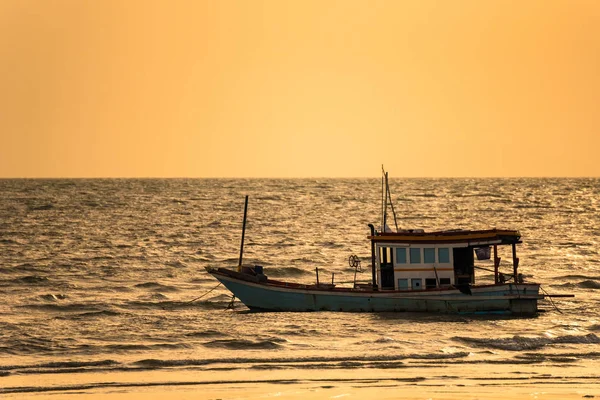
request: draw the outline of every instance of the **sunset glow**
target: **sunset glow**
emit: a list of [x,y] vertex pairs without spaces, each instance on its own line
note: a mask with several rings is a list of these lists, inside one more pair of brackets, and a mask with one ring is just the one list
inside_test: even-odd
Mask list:
[[600,3],[596,1],[292,1],[7,1],[0,2],[0,177],[377,177],[382,163],[395,177],[490,176],[600,176],[597,152],[600,147]]

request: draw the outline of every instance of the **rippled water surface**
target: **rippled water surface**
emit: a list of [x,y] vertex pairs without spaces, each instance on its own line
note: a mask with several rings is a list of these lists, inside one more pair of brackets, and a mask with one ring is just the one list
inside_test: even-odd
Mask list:
[[[577,295],[572,298],[540,303],[543,312],[533,319],[465,315],[337,313],[250,313],[239,303],[227,311],[231,295],[217,282],[203,270],[205,266],[236,266],[239,255],[244,196],[250,195],[244,263],[264,265],[267,276],[306,283],[314,281],[315,268],[327,276],[334,272],[337,283],[352,281],[354,272],[347,264],[348,255],[357,254],[365,267],[370,260],[367,223],[380,224],[381,183],[378,179],[262,180],[0,180],[0,387],[0,393],[36,390],[26,386],[6,388],[2,381],[17,376],[94,371],[137,371],[171,369],[210,371],[250,369],[255,371],[376,368],[395,369],[497,363],[523,370],[524,366],[560,368],[561,373],[586,365],[597,366],[600,355],[600,255],[597,244],[600,231],[600,179],[392,179],[390,184],[400,227],[430,230],[461,228],[512,228],[521,230],[524,243],[519,246],[520,268],[527,280],[540,282],[547,292]],[[504,268],[509,269],[510,253],[502,254]],[[480,270],[477,279],[485,282],[491,274]],[[366,269],[358,279],[369,280],[370,272]]]

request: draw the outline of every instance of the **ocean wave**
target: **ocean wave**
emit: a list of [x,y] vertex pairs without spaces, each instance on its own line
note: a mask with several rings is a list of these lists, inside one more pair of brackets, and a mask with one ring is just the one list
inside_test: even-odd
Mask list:
[[214,282],[214,278],[211,276],[207,274],[199,277],[196,277],[190,280],[191,283],[199,283]]
[[[37,355],[41,354],[50,355],[62,354],[91,356],[99,354],[104,354],[108,353],[115,356],[120,353],[124,353],[137,352],[141,353],[158,350],[175,350],[188,349],[193,346],[188,343],[120,343],[98,344],[92,345],[85,343],[75,341],[68,344],[57,344],[51,340],[45,340],[37,338],[21,338],[17,340],[4,341],[0,346],[0,354],[13,355]],[[11,369],[9,365],[6,369]]]
[[126,351],[145,351],[157,349],[187,349],[191,347],[191,345],[187,343],[167,343],[145,344],[124,344],[120,343],[118,344],[110,344],[100,347],[104,350],[119,352]]
[[118,249],[127,249],[132,248],[135,246],[131,244],[121,243],[116,243],[118,244],[113,244],[114,247]]
[[[2,269],[6,275],[14,273],[18,275],[25,272],[29,272],[35,275],[38,273],[43,273],[47,271],[47,265],[35,265],[31,263],[22,263],[17,265],[9,267],[7,266],[3,266]],[[15,283],[14,280],[9,282]]]
[[171,267],[180,268],[187,268],[188,266],[185,262],[178,260],[172,260],[174,261],[169,261],[164,264]]
[[[222,310],[225,306],[225,302],[199,301],[141,301],[129,301],[125,304],[120,305],[121,308],[137,310],[142,309],[150,309],[173,310],[196,308],[213,309],[218,309]],[[227,303],[232,298],[228,297]]]
[[367,340],[363,340],[356,342],[357,345],[361,345],[380,344],[388,345],[400,342],[396,339],[389,337],[380,337],[376,338]]
[[62,317],[62,319],[85,319],[92,318],[107,317],[111,317],[121,315],[121,313],[116,311],[106,310],[102,310],[100,311],[95,311],[77,314],[69,316],[68,318]]
[[464,193],[464,194],[459,192],[454,195],[458,197],[471,198],[469,197],[478,198],[484,198],[488,197],[493,198],[503,198],[503,194],[493,193],[489,193],[485,192],[479,193]]
[[266,195],[260,196],[256,199],[259,201],[274,202],[278,202],[282,200],[282,199],[280,195],[276,195],[272,194],[270,195]]
[[571,274],[568,275],[560,276],[553,278],[556,280],[573,280],[577,279],[590,280],[600,280],[600,275],[597,276],[593,275],[572,274]]
[[126,286],[110,286],[108,287],[103,287],[102,290],[108,291],[125,293],[129,293],[135,291],[131,288]]
[[438,196],[437,194],[431,193],[423,193],[419,194],[411,194],[407,196],[414,197],[431,198],[437,198]]
[[156,369],[173,367],[182,366],[200,366],[216,362],[217,361],[211,360],[194,359],[172,360],[150,359],[142,359],[144,360],[135,361],[133,364],[140,367],[151,369]]
[[374,343],[385,343],[396,342],[396,339],[388,337],[381,337],[375,340],[374,339]]
[[237,265],[237,264],[239,261],[239,259],[237,258],[228,257],[230,258],[222,259],[220,262],[221,264],[226,265]]
[[147,289],[155,291],[162,291],[173,292],[178,291],[180,290],[173,286],[164,285],[156,282],[144,282],[146,283],[142,283],[134,285],[136,288],[140,288]]
[[551,205],[537,204],[516,204],[512,206],[517,209],[551,209],[555,208],[555,207]]
[[590,289],[600,289],[600,281],[586,280],[578,283],[577,282],[577,286],[581,288]]
[[0,239],[0,244],[5,244],[10,245],[14,244],[17,245],[21,245],[21,244],[18,240],[8,239]]
[[273,331],[273,333],[274,333],[286,336],[295,336],[316,337],[322,335],[322,333],[316,329],[296,328],[294,329],[284,329]]
[[110,366],[120,365],[120,363],[116,361],[112,360],[100,360],[96,361],[61,361],[24,365],[12,365],[0,366],[0,370],[25,370],[36,369],[36,370],[53,368],[54,369],[70,368],[87,367]]
[[67,312],[71,313],[76,312],[95,312],[102,311],[105,305],[97,303],[72,303],[68,304],[50,303],[44,304],[28,304],[17,306],[20,307],[25,308],[58,313],[63,312]]
[[554,245],[569,248],[577,248],[591,246],[592,244],[588,242],[569,241],[566,241],[562,242],[558,242],[554,243]]
[[[217,258],[212,254],[206,254],[205,256],[197,257],[195,259],[196,262],[211,262],[215,260]],[[203,254],[201,253],[196,253],[199,254]]]
[[167,300],[168,298],[169,297],[161,293],[153,293],[148,296],[149,301],[150,300]]
[[40,298],[45,301],[56,302],[60,300],[63,300],[67,298],[67,295],[61,294],[45,294],[43,295],[39,295],[39,299]]
[[[298,244],[294,242],[294,240],[290,238],[284,238],[276,243],[270,244],[262,244],[259,246],[268,247],[273,247],[277,248],[288,247],[293,247],[298,245]],[[253,243],[249,243],[247,244],[251,246],[254,245],[259,245],[254,243]]]
[[[258,363],[249,367],[253,369],[269,370],[284,369],[317,369],[321,370],[334,369],[389,369],[406,368],[411,366],[415,366],[419,368],[426,366],[444,365],[450,362],[454,364],[456,359],[468,357],[471,353],[464,352],[459,354],[449,355],[441,357],[437,354],[431,354],[413,355],[405,357],[400,356],[394,359],[377,359],[355,360],[327,360],[320,362],[313,360],[293,363],[287,362],[279,364],[275,362],[263,363]],[[427,363],[423,361],[435,361],[432,363]]]
[[[551,355],[553,354],[547,355],[550,357],[556,356],[572,358],[583,359],[600,359],[600,352],[596,351],[590,352],[567,352]],[[516,356],[517,358],[524,357],[539,357],[544,356],[540,353],[536,352],[537,353],[524,353],[520,355]]]
[[[381,369],[413,367],[421,368],[425,365],[444,365],[448,363],[464,363],[483,362],[479,360],[467,360],[472,353],[466,352],[455,353],[434,353],[360,356],[319,356],[297,357],[223,357],[203,359],[162,359],[148,358],[126,363],[116,361],[112,359],[92,361],[61,361],[24,365],[6,365],[0,367],[0,373],[9,374],[13,373],[26,374],[53,373],[66,373],[115,370],[122,371],[151,370],[169,369],[174,367],[185,368],[194,368],[201,367],[205,370],[216,370],[253,369],[267,370],[288,369],[355,369],[374,368]],[[510,364],[537,363],[547,361],[563,363],[570,363],[576,361],[579,356],[567,354],[553,355],[546,357],[541,357],[536,353],[528,353],[511,360],[494,360],[494,362]],[[115,353],[159,349],[176,349],[187,348],[186,344],[125,345],[113,344],[102,347]]]
[[320,246],[328,248],[341,248],[345,247],[345,244],[335,242],[331,241],[327,241],[325,242],[319,242],[315,243],[315,246]]
[[188,204],[188,201],[181,199],[174,199],[176,198],[170,200],[170,201],[175,204],[184,205]]
[[569,282],[561,284],[552,284],[549,286],[560,288],[570,288],[593,289],[600,289],[600,281],[592,280],[583,280],[585,281],[575,282],[577,283]]
[[47,277],[36,275],[29,275],[27,276],[21,277],[13,279],[12,282],[17,284],[30,285],[44,285],[49,283],[49,279]]
[[206,347],[213,347],[230,349],[235,350],[261,350],[278,349],[282,347],[282,343],[287,342],[287,339],[273,338],[261,340],[237,339],[221,339],[208,342],[202,344]]
[[217,336],[221,336],[225,333],[216,330],[209,329],[205,330],[188,333],[184,336],[191,337],[208,337]]
[[574,364],[582,360],[600,359],[600,352],[588,352],[572,353],[572,352],[552,354],[546,354],[537,352],[535,353],[522,353],[515,356],[515,360],[520,360],[526,363],[540,363],[551,362],[561,364]]
[[[251,369],[266,370],[281,370],[285,369],[289,370],[294,369],[322,370],[339,369],[365,369],[369,368],[386,369],[394,369],[404,367],[407,365],[402,361],[384,361],[368,362],[346,361],[340,362],[313,363],[293,364],[286,363],[284,364],[257,364],[250,367]],[[237,369],[230,366],[230,370]]]
[[531,337],[515,336],[507,338],[494,338],[490,339],[486,338],[454,337],[452,339],[474,347],[490,348],[503,350],[514,351],[541,349],[548,345],[565,344],[600,344],[600,338],[591,332],[589,335],[570,335],[554,337]]
[[105,205],[98,202],[90,200],[82,200],[80,204],[85,207],[96,208],[98,208],[103,206]]
[[472,354],[468,352],[458,352],[454,353],[435,353],[413,354],[375,355],[366,355],[344,356],[335,355],[327,356],[283,357],[225,357],[202,359],[145,359],[134,362],[134,365],[147,368],[165,368],[177,366],[181,367],[192,366],[205,366],[214,364],[227,365],[237,365],[241,364],[267,367],[264,366],[279,364],[286,364],[290,367],[296,368],[309,364],[315,365],[319,364],[326,368],[329,365],[334,364],[359,367],[367,365],[380,365],[384,363],[396,363],[408,360],[439,360],[439,361],[460,359],[469,357]]
[[115,257],[107,254],[108,255],[104,255],[91,257],[87,260],[91,261],[110,261],[115,260]]
[[34,355],[36,354],[53,352],[59,349],[65,349],[66,346],[54,343],[49,339],[34,336],[27,334],[22,334],[15,337],[14,335],[4,338],[0,343],[0,354],[17,355]]
[[53,204],[45,204],[36,206],[31,206],[28,208],[32,211],[42,211],[51,210],[55,207],[54,206]]
[[[188,381],[142,382],[103,382],[84,384],[56,385],[50,386],[20,386],[16,387],[0,388],[0,394],[23,393],[69,392],[74,393],[91,391],[99,389],[114,390],[118,389],[121,391],[126,388],[149,388],[158,386],[165,387],[188,387],[192,385],[199,386],[210,385],[253,384],[305,384],[306,382],[327,383],[337,383],[342,382],[352,384],[363,384],[367,381],[373,383],[381,379],[346,378],[310,378],[292,379],[288,378],[280,379],[258,379],[254,377],[250,379],[218,380],[210,381]],[[380,380],[396,383],[399,382],[414,383],[426,381],[426,377],[397,377],[391,378],[387,377]],[[332,385],[322,385],[321,388],[330,388],[335,387]]]

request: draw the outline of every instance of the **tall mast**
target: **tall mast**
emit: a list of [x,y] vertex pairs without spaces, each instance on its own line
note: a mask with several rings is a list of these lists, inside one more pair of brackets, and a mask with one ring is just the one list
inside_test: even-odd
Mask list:
[[245,200],[244,213],[243,220],[242,235],[241,239],[240,252],[238,268],[238,272],[241,272],[242,268],[243,252],[244,245],[244,241],[246,226],[247,213],[248,203],[248,195],[246,195]]
[[382,231],[386,232],[385,231],[387,216],[387,212],[388,198],[394,218],[394,223],[397,232],[398,230],[397,218],[391,197],[391,193],[389,187],[388,173],[384,169],[382,164],[382,171],[383,175],[382,180],[382,192],[385,190],[385,196],[383,192],[382,195],[382,204],[384,196],[385,198],[385,205],[382,205],[383,222],[382,227]]
[[394,218],[394,222],[396,230],[397,233],[398,229],[397,218],[395,211],[392,199],[391,198],[391,193],[389,187],[388,174],[386,171],[385,175],[387,192],[387,198],[389,198],[389,200],[391,208]]

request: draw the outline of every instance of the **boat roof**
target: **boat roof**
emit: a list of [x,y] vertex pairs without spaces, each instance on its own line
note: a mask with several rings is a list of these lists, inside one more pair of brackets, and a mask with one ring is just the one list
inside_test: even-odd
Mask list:
[[402,244],[438,244],[467,243],[471,246],[497,244],[511,244],[520,243],[521,233],[517,230],[494,229],[482,230],[469,230],[456,229],[443,231],[425,232],[422,230],[400,230],[397,232],[379,232],[372,236],[367,237],[374,242],[380,242]]

